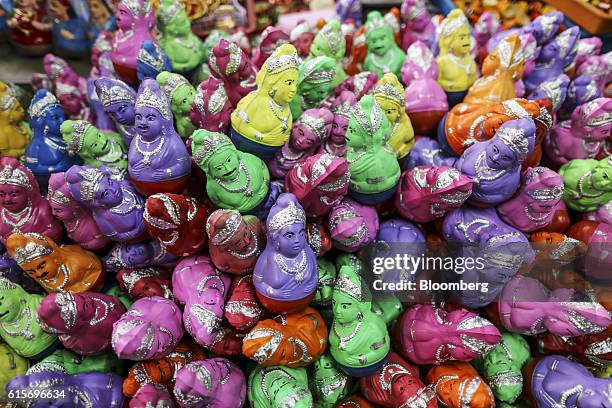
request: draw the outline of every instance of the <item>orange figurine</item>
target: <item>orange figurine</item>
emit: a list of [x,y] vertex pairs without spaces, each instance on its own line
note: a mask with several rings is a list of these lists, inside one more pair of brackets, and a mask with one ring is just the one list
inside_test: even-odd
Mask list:
[[438,400],[445,406],[449,408],[459,408],[463,407],[478,408],[486,408],[495,407],[495,401],[492,393],[489,387],[478,374],[478,373],[469,363],[452,361],[432,368],[428,373],[426,377],[426,382],[434,385]]

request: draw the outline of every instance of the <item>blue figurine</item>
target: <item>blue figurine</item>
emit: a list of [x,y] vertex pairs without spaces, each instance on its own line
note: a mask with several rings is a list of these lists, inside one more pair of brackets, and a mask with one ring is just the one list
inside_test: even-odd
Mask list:
[[158,44],[148,40],[143,42],[142,42],[136,63],[138,80],[142,81],[147,78],[155,79],[159,73],[165,71],[172,72],[172,63],[168,56],[161,48]]
[[55,54],[65,58],[75,58],[79,59],[87,57],[90,49],[90,42],[88,26],[88,17],[87,6],[84,0],[49,0],[48,5],[50,16],[53,22],[52,27],[53,48]]
[[42,193],[46,194],[49,176],[53,173],[67,171],[72,165],[81,164],[80,158],[76,156],[70,157],[66,150],[66,145],[62,137],[60,126],[64,120],[64,110],[55,96],[46,89],[40,89],[35,94],[29,107],[30,125],[33,131],[33,137],[26,148],[25,157],[25,166],[33,172],[40,186]]
[[98,37],[101,31],[113,32],[116,28],[115,23],[115,18],[112,5],[106,0],[87,0],[88,8],[88,13],[87,18],[89,22],[89,35],[92,45]]
[[13,9],[13,0],[0,0],[0,43],[5,42],[8,38],[9,32],[9,28],[7,24],[7,17],[12,15]]

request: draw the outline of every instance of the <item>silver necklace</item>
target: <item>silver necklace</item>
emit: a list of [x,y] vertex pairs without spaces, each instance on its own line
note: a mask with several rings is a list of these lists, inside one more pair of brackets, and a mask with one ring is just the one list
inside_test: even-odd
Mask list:
[[[33,320],[33,315],[31,309],[27,305],[26,299],[20,300],[21,308],[20,312],[14,322],[7,323],[1,322],[0,326],[5,333],[9,336],[13,338],[22,337],[26,340],[31,340],[35,338],[30,328],[30,326]],[[26,319],[25,324],[20,329],[21,323],[24,318]]]
[[549,216],[549,214],[545,214],[545,215],[541,217],[537,217],[531,214],[531,213],[528,206],[524,206],[526,207],[523,207],[524,213],[527,218],[537,224],[541,224],[545,222]]
[[[123,194],[122,202],[117,206],[108,210],[112,213],[121,215],[125,215],[129,214],[132,210],[137,209],[142,209],[142,205],[137,203],[136,196],[130,191],[121,187]],[[121,209],[124,203],[128,203],[128,209]]]
[[[1,216],[3,223],[11,227],[13,232],[21,232],[20,228],[24,226],[32,217],[32,210],[33,212],[32,204],[29,199],[26,208],[17,213],[12,213],[5,208],[2,209]],[[7,218],[7,213],[13,220],[17,220],[17,222],[13,222]]]
[[81,220],[77,218],[75,222],[72,227],[71,229],[68,225],[69,224],[64,223],[68,233],[72,234],[73,233],[78,229]]
[[370,54],[372,65],[373,65],[377,68],[385,72],[392,72],[391,67],[395,61],[395,53],[391,52],[390,55],[390,60],[386,63],[380,61],[385,60],[385,56],[381,57],[375,54],[374,53]]
[[[106,320],[110,310],[112,310],[115,308],[115,304],[99,298],[97,297],[92,297],[96,301],[96,305],[94,315],[89,323],[90,326],[94,326],[103,321]],[[100,310],[103,306],[104,310],[101,316],[99,314]]]
[[140,145],[141,142],[148,146],[155,142],[155,141],[150,142],[142,141],[140,135],[136,135],[136,141],[135,146],[138,153],[140,153],[143,157],[143,163],[146,167],[151,165],[151,158],[161,152],[164,144],[164,138],[160,138],[160,141],[156,148],[150,151],[146,151],[141,148]]
[[[270,109],[274,115],[282,124],[281,128],[283,132],[287,131],[288,127],[289,118],[291,117],[291,111],[287,108],[288,111],[285,117],[282,116],[282,111],[284,108],[271,98],[268,101],[268,105]],[[280,112],[277,110],[279,108]]]
[[244,172],[245,178],[245,185],[237,188],[228,187],[228,183],[219,178],[214,176],[214,180],[226,191],[230,193],[244,193],[247,197],[251,197],[253,194],[251,188],[251,178],[247,168],[245,164],[241,161],[235,178],[230,181],[229,183],[235,183],[239,182],[240,174]]
[[67,149],[66,144],[62,145],[63,142],[55,142],[52,137],[47,137],[44,139],[44,143],[48,146],[61,152],[66,153]]
[[584,181],[588,176],[588,187],[593,189],[592,178],[592,173],[589,171],[581,176],[578,181],[577,186],[578,194],[573,196],[574,199],[589,198],[596,198],[601,196],[605,193],[602,191],[598,192],[595,194],[589,194],[584,192],[582,185]]
[[357,321],[358,321],[353,330],[350,334],[346,336],[341,336],[338,332],[335,318],[332,325],[332,329],[334,333],[339,339],[339,344],[338,346],[341,351],[346,351],[346,345],[356,336],[360,329],[363,323],[363,318],[361,315],[357,315]]
[[274,259],[276,263],[285,274],[295,275],[295,280],[300,284],[304,279],[304,273],[307,263],[307,258],[305,250],[302,250],[298,256],[302,258],[298,262],[290,267],[286,261],[286,257],[279,253],[274,254]]
[[492,169],[485,163],[486,152],[481,152],[475,161],[474,169],[477,177],[474,181],[478,184],[481,180],[490,181],[495,180],[501,177],[506,174],[506,170],[498,170]]
[[253,256],[258,256],[260,253],[259,247],[259,243],[258,239],[256,235],[253,231],[251,231],[252,243],[252,247],[248,252],[244,253],[240,253],[235,251],[229,250],[228,252],[234,257],[240,259],[245,259],[249,258]]

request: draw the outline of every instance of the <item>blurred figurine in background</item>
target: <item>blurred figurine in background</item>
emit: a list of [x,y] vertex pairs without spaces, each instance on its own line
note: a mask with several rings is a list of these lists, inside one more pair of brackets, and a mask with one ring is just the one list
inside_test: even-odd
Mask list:
[[25,121],[25,113],[23,108],[17,99],[13,88],[9,85],[0,81],[0,154],[4,156],[9,156],[17,158],[21,158],[25,152],[26,146],[30,138],[30,131],[29,127]]

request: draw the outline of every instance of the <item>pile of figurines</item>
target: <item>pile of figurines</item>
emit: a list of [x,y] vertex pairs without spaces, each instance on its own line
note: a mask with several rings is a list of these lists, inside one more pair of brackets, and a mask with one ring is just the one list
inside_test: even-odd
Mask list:
[[[546,13],[519,29],[502,30],[492,15],[483,14],[473,29],[463,12],[456,8],[437,24],[421,0],[404,0],[401,10],[362,16],[358,1],[339,2],[337,16],[318,30],[302,21],[290,34],[269,26],[253,51],[243,36],[214,31],[203,41],[189,30],[187,13],[177,0],[161,0],[156,18],[149,0],[121,0],[116,7],[117,31],[97,37],[90,78],[79,77],[64,59],[51,53],[44,56],[45,71],[32,79],[37,90],[26,113],[11,86],[0,83],[0,243],[0,338],[0,381],[5,407],[47,407],[52,399],[65,407],[402,407],[409,408],[612,407],[612,341],[609,250],[602,250],[584,291],[563,286],[582,279],[578,271],[550,270],[537,279],[526,274],[532,265],[568,259],[612,240],[612,141],[611,56],[599,54],[603,43],[597,38],[580,39],[578,28],[563,28],[561,12]],[[368,267],[365,249],[380,242],[417,248],[427,243],[477,244],[489,251],[483,272],[467,271],[463,279],[488,283],[489,292],[458,291],[445,301],[405,303],[392,295],[381,302],[363,280]],[[501,248],[527,243],[529,248],[506,254]]]

